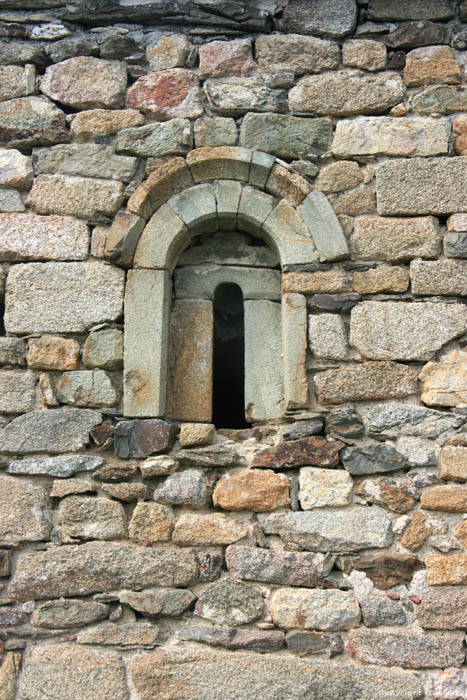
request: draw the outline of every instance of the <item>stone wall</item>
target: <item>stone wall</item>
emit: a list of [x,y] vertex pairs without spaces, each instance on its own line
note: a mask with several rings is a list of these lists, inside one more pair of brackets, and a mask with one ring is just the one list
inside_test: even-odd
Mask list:
[[[0,700],[207,700],[257,698],[361,700],[466,698],[467,558],[467,97],[466,78],[467,2],[454,0],[259,0],[226,4],[182,0],[137,3],[94,0],[2,0],[0,6],[0,272],[4,315],[0,346]],[[226,279],[238,282],[244,292],[249,429],[216,429],[211,420],[213,288]]]

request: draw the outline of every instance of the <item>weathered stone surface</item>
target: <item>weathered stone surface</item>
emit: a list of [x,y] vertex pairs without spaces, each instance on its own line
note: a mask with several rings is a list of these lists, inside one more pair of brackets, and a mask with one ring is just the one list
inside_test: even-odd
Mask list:
[[101,414],[87,409],[57,409],[51,410],[30,412],[16,418],[0,431],[0,450],[7,453],[22,454],[43,452],[58,453],[69,451],[76,451],[89,444],[89,430],[100,423],[102,419]]
[[351,294],[314,294],[308,301],[309,308],[335,312],[343,310],[343,311],[347,311],[354,307],[361,299],[361,295],[349,293]]
[[182,514],[178,519],[173,534],[173,540],[176,544],[183,545],[202,545],[231,544],[245,537],[248,533],[248,526],[238,519],[218,513],[212,513],[201,515],[190,513],[192,514]]
[[423,369],[419,379],[423,379],[422,396],[422,401],[428,405],[455,406],[466,402],[467,394],[467,389],[465,381],[465,375],[467,367],[467,353],[460,351],[454,351],[449,354],[442,357],[439,363],[435,362],[428,363]]
[[263,614],[264,600],[262,594],[252,586],[226,576],[210,585],[200,596],[195,607],[195,615],[208,619],[215,623],[223,625],[236,626],[253,622]]
[[467,90],[459,86],[452,86],[441,85],[432,87],[414,96],[412,103],[414,111],[424,114],[429,114],[436,113],[447,114],[465,111],[467,104]]
[[68,134],[65,124],[65,113],[47,99],[38,97],[25,97],[0,103],[0,144],[12,147],[24,147],[55,144],[68,141]]
[[137,540],[151,543],[156,542],[164,542],[170,540],[174,526],[175,519],[172,509],[168,507],[154,503],[139,503],[134,510],[133,515],[128,528],[130,538]]
[[375,212],[376,206],[374,188],[364,185],[362,185],[354,190],[329,195],[329,201],[336,214],[347,217],[354,217]]
[[333,154],[339,157],[374,155],[403,156],[430,156],[448,153],[451,126],[448,120],[419,117],[415,118],[369,117],[359,117],[352,120],[343,120],[338,122],[332,145]]
[[136,159],[126,156],[116,155],[112,147],[95,144],[61,145],[50,148],[42,148],[34,149],[33,155],[36,175],[43,173],[50,174],[50,173],[91,177],[118,180],[128,183],[133,177],[136,170]]
[[35,394],[36,376],[30,372],[20,372],[16,370],[4,370],[0,372],[0,411],[7,414],[14,413],[22,413],[34,410],[35,402]]
[[462,482],[467,482],[467,447],[463,446],[445,445],[442,449],[440,455],[440,475],[443,480],[452,480]]
[[175,34],[160,37],[155,45],[148,46],[146,50],[146,57],[152,70],[164,70],[177,67],[183,67],[190,51],[191,45],[187,37],[183,34]]
[[118,482],[130,479],[138,473],[138,464],[135,462],[124,462],[119,461],[108,463],[93,473],[94,479],[105,482]]
[[101,108],[108,109],[114,109],[122,106],[127,82],[125,64],[115,61],[106,61],[91,57],[79,56],[48,67],[41,81],[40,88],[43,93],[52,99],[78,110],[87,110]]
[[[64,480],[59,479],[54,481],[49,495],[54,498],[62,498],[70,495],[94,492],[97,490],[96,486],[92,483],[83,479],[77,478],[75,479],[71,478],[67,478]],[[29,461],[28,459],[23,461]]]
[[20,600],[40,599],[63,596],[86,595],[96,592],[109,591],[124,588],[159,586],[190,586],[196,582],[198,574],[198,565],[194,554],[188,551],[170,551],[109,542],[92,542],[79,545],[67,545],[41,552],[21,553],[17,567],[9,586],[9,594]]
[[449,19],[454,16],[455,12],[454,3],[450,0],[439,0],[435,4],[429,0],[417,0],[408,4],[401,0],[370,0],[368,11],[368,19],[379,21],[389,21],[394,20],[399,21],[422,20],[444,20]]
[[67,600],[49,601],[41,604],[35,608],[31,619],[33,626],[51,629],[63,629],[69,627],[79,627],[97,622],[106,618],[109,612],[109,606],[105,604],[90,600],[68,599]]
[[215,426],[210,423],[183,423],[180,428],[179,442],[182,448],[191,447],[198,447],[208,445],[214,443],[216,433]]
[[163,451],[172,445],[175,435],[175,426],[162,420],[154,419],[145,420],[123,421],[116,424],[114,434],[114,445],[116,456],[123,458],[144,458],[154,453]]
[[[34,179],[34,172],[32,166],[32,161],[30,157],[25,156],[19,151],[15,149],[0,149],[0,185],[4,187],[11,187],[19,189],[29,189]],[[0,69],[0,80],[1,78],[1,67]]]
[[271,514],[260,518],[265,534],[277,534],[287,543],[297,544],[304,549],[323,552],[347,552],[358,551],[368,548],[385,547],[389,546],[392,540],[391,522],[383,512],[374,507],[370,509],[363,507],[356,506],[345,510],[327,509],[321,509],[314,511],[291,513]]
[[334,38],[340,38],[352,32],[357,20],[357,8],[354,0],[332,0],[319,0],[315,1],[312,8],[305,0],[293,0],[287,4],[283,16],[285,30],[289,32],[300,32],[301,34],[322,35]]
[[0,627],[12,627],[27,622],[28,618],[24,611],[21,607],[16,607],[2,606],[0,609]]
[[113,622],[104,622],[99,625],[79,631],[77,635],[77,640],[78,644],[89,644],[105,646],[117,646],[123,648],[140,648],[151,649],[155,647],[158,640],[159,632],[159,628],[151,623],[129,623],[118,625]]
[[315,417],[308,419],[310,420],[297,421],[280,429],[280,441],[286,441],[295,440],[320,434],[323,430],[323,420],[321,416],[317,415]]
[[102,491],[112,497],[122,501],[129,502],[144,500],[148,497],[148,489],[144,484],[136,483],[123,483],[117,484],[105,483],[100,486]]
[[149,73],[138,79],[129,89],[127,95],[127,107],[135,108],[149,114],[160,122],[176,118],[195,118],[201,116],[203,111],[199,86],[199,80],[195,73],[181,68],[176,68]]
[[429,589],[423,592],[421,603],[417,608],[417,619],[420,625],[425,629],[464,629],[467,625],[467,591],[464,589]]
[[409,273],[405,268],[401,267],[383,267],[354,273],[352,279],[353,289],[360,294],[373,294],[385,292],[403,292],[407,290],[409,285]]
[[[128,204],[128,210],[148,220],[156,210],[172,196],[192,186],[193,179],[184,159],[180,158],[173,158],[156,168],[130,198]],[[143,245],[142,241],[135,257],[136,266],[144,251],[139,252]],[[164,127],[163,123],[160,127]]]
[[212,41],[199,47],[199,60],[200,58],[199,70],[202,77],[245,76],[249,75],[255,67],[252,54],[251,40],[247,39],[240,39],[227,42],[223,41]]
[[71,123],[71,133],[80,141],[97,136],[114,134],[125,128],[140,126],[144,124],[144,117],[136,110],[131,109],[117,110],[96,109],[96,110],[83,111],[75,115]]
[[327,653],[331,658],[343,651],[343,641],[341,635],[328,635],[317,632],[295,631],[287,632],[286,640],[288,651],[299,656],[306,656],[312,654]]
[[84,222],[69,217],[53,216],[47,217],[20,213],[10,214],[0,214],[0,259],[5,261],[14,262],[33,260],[83,260],[88,256],[89,238],[89,229]]
[[124,271],[96,261],[80,263],[29,263],[16,266],[10,270],[6,295],[5,325],[9,333],[63,332],[78,332],[83,331],[96,324],[117,319],[121,315],[123,303]]
[[344,446],[339,442],[320,438],[310,437],[298,440],[282,443],[275,447],[265,448],[256,453],[253,459],[252,466],[256,467],[277,468],[292,468],[305,465],[311,465],[323,467],[336,467],[339,461],[339,451]]
[[314,382],[319,400],[323,404],[336,404],[359,400],[374,400],[407,396],[417,392],[417,372],[411,368],[394,362],[368,362],[324,371],[314,376]]
[[311,590],[303,588],[283,588],[274,592],[271,599],[270,609],[273,620],[277,626],[287,629],[295,628],[304,629],[315,629],[328,631],[347,629],[358,626],[360,619],[360,608],[353,592],[326,590]]
[[429,261],[417,260],[413,260],[410,266],[410,274],[412,286],[412,290],[415,295],[467,295],[467,265],[464,261],[452,260]]
[[4,337],[0,339],[0,365],[13,365],[24,366],[26,363],[26,346],[23,340],[18,338]]
[[127,536],[126,519],[122,505],[109,499],[100,497],[96,498],[85,496],[70,496],[60,502],[59,513],[60,534],[62,541],[69,542],[78,539],[106,540],[123,538]]
[[145,460],[144,462],[140,463],[140,470],[143,478],[152,478],[156,476],[165,476],[171,474],[177,470],[179,466],[178,462],[173,458],[166,455],[159,455]]
[[74,370],[78,368],[80,348],[79,344],[76,340],[64,338],[57,336],[44,335],[38,338],[30,338],[28,345],[28,366],[32,369],[55,370]]
[[119,387],[115,385],[111,378],[105,371],[99,369],[97,370],[85,370],[73,372],[66,372],[62,375],[57,392],[57,398],[63,403],[76,406],[93,407],[111,407],[118,404],[121,394]]
[[427,438],[437,438],[448,432],[459,428],[464,422],[464,417],[450,414],[421,406],[405,405],[395,404],[380,404],[372,408],[367,415],[366,420],[370,434],[392,438],[406,435],[419,436]]
[[15,652],[8,652],[5,656],[3,663],[0,667],[0,683],[2,700],[12,700],[15,694],[17,678],[19,674],[21,666],[21,653]]
[[449,258],[467,258],[467,232],[448,232],[443,239],[443,244],[444,254]]
[[232,146],[236,146],[238,136],[237,127],[234,119],[225,117],[203,117],[196,120],[194,127],[194,135],[196,147],[203,147]]
[[402,625],[406,623],[407,619],[406,613],[398,602],[382,596],[374,594],[370,594],[360,601],[362,613],[363,621],[366,627],[374,627],[382,625]]
[[4,188],[0,188],[0,212],[4,213],[25,212],[25,206],[23,200],[20,195],[16,190],[11,190]]
[[348,359],[349,352],[345,326],[341,317],[333,314],[321,314],[308,316],[308,326],[309,344],[312,352],[315,357],[323,359],[343,360]]
[[388,161],[378,166],[376,180],[378,208],[378,214],[395,215],[408,215],[439,214],[443,215],[465,210],[467,206],[466,192],[467,174],[466,160],[460,156],[455,158],[421,159],[405,159]]
[[349,290],[349,280],[348,276],[344,271],[337,269],[338,270],[307,272],[288,272],[283,274],[282,279],[282,292],[307,294],[344,292]]
[[450,39],[450,33],[444,25],[426,21],[420,21],[418,22],[408,22],[400,25],[393,31],[386,35],[385,42],[388,47],[399,49],[409,49],[421,46],[448,44]]
[[299,483],[299,500],[303,510],[310,510],[314,508],[327,507],[335,507],[347,505],[351,501],[352,495],[352,479],[347,472],[340,470],[331,470],[308,467],[300,468]]
[[289,479],[284,475],[275,473],[270,470],[242,469],[225,473],[217,483],[213,496],[214,505],[227,510],[252,510],[256,512],[270,511],[290,504],[289,491]]
[[457,697],[461,698],[467,683],[467,674],[465,669],[456,669],[452,668],[438,673],[436,677],[432,681],[431,692],[434,700],[447,700],[451,697],[452,698]]
[[457,512],[464,513],[467,509],[467,488],[459,486],[437,486],[421,494],[421,507],[426,510],[433,510],[451,512]]
[[120,656],[112,652],[84,648],[71,644],[48,644],[30,648],[25,657],[17,691],[18,698],[36,700],[42,697],[55,696],[56,700],[82,700],[87,697],[91,697],[97,693],[101,700],[125,700],[127,691],[124,667]]
[[238,545],[231,545],[226,552],[226,562],[229,572],[234,576],[241,579],[293,586],[303,586],[312,587],[321,585],[323,579],[324,557],[321,553],[315,554],[300,552],[292,552],[278,551]]
[[211,491],[205,471],[194,469],[187,469],[169,476],[154,492],[153,498],[158,503],[172,505],[188,505],[201,507],[207,505],[210,500]]
[[267,630],[251,629],[240,629],[232,627],[216,626],[198,626],[188,625],[183,629],[177,632],[177,636],[181,639],[187,641],[194,641],[203,643],[218,647],[234,650],[240,649],[262,653],[277,651],[284,645],[285,638],[283,633],[275,630],[271,631]]
[[350,447],[346,448],[342,451],[341,458],[346,469],[353,475],[360,475],[391,471],[397,470],[409,467],[409,463],[403,455],[390,444],[375,444],[373,445],[352,448]]
[[408,87],[414,87],[436,83],[456,84],[461,82],[461,68],[451,48],[446,46],[432,46],[414,49],[407,54],[404,73],[404,78],[405,82]]
[[142,232],[147,222],[141,217],[124,210],[120,210],[114,218],[112,224],[107,233],[105,246],[104,257],[108,260],[122,267],[132,267],[135,250],[137,246]]
[[10,572],[10,568],[9,555],[6,550],[0,550],[0,576],[3,577],[9,576]]
[[339,50],[337,44],[312,37],[305,37],[298,34],[289,34],[285,35],[274,35],[258,37],[255,44],[256,58],[260,68],[265,73],[278,73],[286,71],[290,71],[297,75],[302,75],[306,73],[319,73],[323,71],[336,69],[339,64]]
[[386,47],[383,43],[379,41],[356,39],[352,39],[347,41],[343,44],[342,55],[343,66],[357,68],[364,70],[371,71],[385,70],[386,66]]
[[27,96],[34,93],[35,83],[35,70],[33,65],[29,64],[24,66],[4,65],[0,65],[0,81],[1,85],[0,92],[0,101],[10,100]]
[[364,571],[378,589],[385,590],[397,585],[410,583],[413,577],[415,572],[423,568],[423,564],[418,558],[409,555],[393,554],[370,554],[362,556],[353,563],[353,567],[358,571]]
[[176,616],[180,615],[194,603],[196,597],[190,590],[155,588],[138,591],[121,591],[118,595],[120,602],[128,605],[133,609],[147,617],[168,616]]
[[396,73],[372,74],[360,74],[347,70],[343,70],[303,78],[289,93],[289,108],[294,113],[311,113],[321,115],[327,115],[344,116],[362,114],[378,114],[382,113],[402,100],[405,90],[401,79]]
[[434,554],[430,554],[426,557],[425,561],[427,572],[427,582],[429,586],[442,585],[467,585],[467,553],[460,553],[447,556]]
[[413,486],[410,481],[399,482],[383,477],[376,480],[365,480],[360,483],[356,490],[356,494],[368,503],[374,503],[382,506],[394,512],[401,513],[406,513],[410,511],[415,504],[417,494]]
[[288,158],[294,158],[308,154],[317,155],[324,152],[328,147],[332,132],[332,125],[330,119],[309,119],[278,114],[261,114],[249,113],[244,117],[240,132],[240,142],[242,146]]
[[8,467],[8,473],[13,474],[47,475],[62,478],[66,478],[73,475],[78,472],[91,471],[102,465],[104,461],[102,457],[82,455],[61,455],[54,457],[34,458],[11,461]]
[[87,367],[111,370],[117,370],[122,368],[123,362],[123,332],[116,329],[107,329],[89,334],[83,347],[83,362]]
[[434,352],[466,330],[467,326],[467,318],[464,308],[457,304],[430,303],[416,304],[389,302],[362,302],[351,311],[350,344],[369,359],[386,360],[426,360],[431,358]]
[[359,185],[362,179],[360,169],[357,162],[352,161],[338,161],[325,166],[320,170],[315,182],[316,188],[326,193],[338,192],[353,188]]
[[442,533],[447,531],[447,524],[439,516],[433,515],[429,515],[421,511],[417,511],[414,515],[407,528],[406,528],[400,541],[403,547],[413,552],[418,551],[422,546],[428,537],[432,534]]
[[92,178],[58,174],[56,175],[39,175],[35,180],[26,202],[39,214],[56,214],[66,216],[75,216],[79,218],[92,219],[114,216],[122,204],[123,198],[123,184],[117,181],[107,180],[100,178]]
[[285,91],[267,87],[256,78],[228,78],[226,79],[209,80],[204,83],[204,88],[210,107],[215,113],[225,116],[240,116],[248,111],[263,112],[278,112],[282,113],[286,111],[286,95]]
[[353,259],[378,260],[389,262],[402,262],[416,257],[429,258],[435,258],[439,254],[441,242],[437,221],[432,217],[417,218],[409,219],[373,217],[357,217],[354,223],[354,228],[350,243],[351,251]]
[[356,647],[360,660],[364,663],[392,666],[399,666],[403,668],[443,668],[451,666],[460,666],[463,662],[462,638],[458,635],[438,634],[428,636],[369,631],[360,629],[349,633],[351,643]]
[[245,458],[235,446],[231,444],[219,443],[207,447],[184,450],[180,450],[177,454],[177,460],[182,464],[188,466],[212,468],[245,466]]
[[132,661],[131,674],[141,700],[152,700],[155,686],[162,700],[195,700],[203,694],[203,700],[217,700],[219,692],[219,674],[222,670],[224,700],[236,700],[240,697],[267,697],[272,688],[280,688],[284,695],[291,700],[303,700],[312,693],[316,696],[335,700],[346,697],[350,700],[385,700],[391,693],[398,692],[404,695],[407,700],[415,700],[423,696],[422,687],[418,679],[411,675],[394,669],[376,671],[351,664],[341,664],[337,667],[327,661],[289,660],[284,657],[267,658],[251,654],[207,651],[202,649],[167,647],[145,655],[136,655]]
[[352,438],[361,437],[364,431],[364,427],[361,417],[352,409],[347,408],[339,409],[339,408],[329,412],[326,416],[326,432],[334,436]]
[[177,299],[174,303],[171,315],[169,363],[169,389],[168,414],[170,418],[182,421],[210,422],[212,417],[212,391],[213,315],[213,302],[203,299]]
[[39,541],[48,539],[51,531],[51,524],[49,508],[49,500],[43,487],[11,476],[0,475],[0,540],[7,544],[14,544],[23,541]]

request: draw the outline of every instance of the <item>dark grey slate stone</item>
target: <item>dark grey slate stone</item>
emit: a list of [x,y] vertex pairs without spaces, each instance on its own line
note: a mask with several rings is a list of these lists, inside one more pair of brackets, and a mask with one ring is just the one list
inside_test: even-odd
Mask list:
[[345,448],[340,455],[345,468],[353,475],[374,474],[372,473],[387,472],[410,467],[403,455],[396,450],[392,445],[385,444],[379,445],[371,445],[359,448]]

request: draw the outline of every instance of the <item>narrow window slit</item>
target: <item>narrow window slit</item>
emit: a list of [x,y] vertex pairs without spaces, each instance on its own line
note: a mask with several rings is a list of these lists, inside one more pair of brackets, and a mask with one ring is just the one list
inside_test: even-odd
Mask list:
[[224,283],[217,287],[214,298],[214,342],[213,365],[213,422],[217,428],[229,428],[237,429],[249,427],[245,419],[244,396],[245,371],[244,364],[244,309],[242,292],[238,284]]

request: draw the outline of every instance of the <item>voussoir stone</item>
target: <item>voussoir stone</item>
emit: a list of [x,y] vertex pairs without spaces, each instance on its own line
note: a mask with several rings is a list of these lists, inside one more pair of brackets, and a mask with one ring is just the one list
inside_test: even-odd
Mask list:
[[241,146],[287,158],[295,158],[308,154],[317,155],[324,152],[328,147],[332,133],[332,125],[329,119],[322,118],[310,119],[278,114],[262,114],[248,113],[243,120],[240,132],[240,142]]
[[321,508],[314,511],[272,514],[265,516],[260,516],[261,523],[266,534],[278,534],[284,542],[296,544],[307,550],[324,552],[354,552],[369,548],[378,548],[390,546],[392,539],[391,522],[385,513],[374,506],[370,509],[358,506],[341,510]]
[[225,577],[211,584],[200,596],[195,607],[195,615],[208,619],[217,624],[233,626],[237,626],[253,622],[261,616],[263,611],[264,601],[262,594],[254,587],[229,577]]
[[328,661],[289,660],[286,656],[270,658],[251,653],[210,651],[203,649],[171,646],[143,655],[137,655],[132,659],[131,676],[141,700],[153,700],[155,686],[159,695],[159,700],[197,700],[200,696],[205,700],[219,700],[220,674],[222,672],[222,695],[224,700],[253,697],[264,698],[271,694],[271,688],[280,688],[287,700],[302,700],[313,697],[334,700],[385,700],[397,691],[407,700],[416,700],[424,695],[420,680],[413,675],[394,669],[370,669],[352,664],[335,664]]
[[31,619],[33,626],[50,629],[63,629],[69,627],[79,627],[90,624],[104,619],[108,616],[109,610],[109,606],[105,604],[90,600],[69,599],[50,601],[40,604],[34,611]]
[[282,628],[316,629],[326,631],[349,629],[358,626],[361,615],[358,601],[353,592],[349,591],[327,590],[312,590],[305,588],[281,588],[272,595],[270,606],[271,615],[275,624]]
[[14,419],[0,431],[0,448],[2,452],[22,454],[41,452],[59,453],[69,451],[76,451],[86,446],[89,442],[89,432],[92,428],[101,423],[102,417],[100,413],[86,409],[53,409],[27,413]]
[[373,400],[407,396],[417,392],[417,371],[404,365],[393,362],[387,361],[383,362],[369,362],[341,367],[320,372],[313,377],[319,401],[324,405],[344,403],[348,401]]
[[415,118],[369,117],[359,117],[352,120],[343,120],[338,122],[332,145],[333,154],[340,157],[375,155],[402,156],[428,156],[446,154],[448,150],[451,127],[448,119],[434,119],[419,117]]
[[0,218],[0,260],[11,262],[57,260],[68,261],[84,260],[88,256],[89,240],[89,228],[83,221],[69,217],[59,216],[42,216],[26,213],[1,213]]
[[355,218],[353,233],[349,242],[353,259],[372,260],[380,260],[386,262],[402,262],[416,257],[429,258],[435,258],[439,255],[441,247],[441,239],[437,221],[434,217],[404,218],[390,218],[371,216],[364,216]]
[[457,212],[465,211],[467,207],[467,163],[464,157],[399,159],[389,160],[379,165],[376,172],[377,213],[387,215],[422,215],[426,214],[447,215]]
[[396,73],[369,74],[346,70],[342,70],[303,78],[289,91],[289,108],[294,113],[311,113],[321,115],[347,116],[361,114],[380,114],[401,101],[405,92],[405,87],[400,76]]
[[302,75],[308,73],[319,73],[323,71],[336,69],[339,64],[339,49],[336,43],[312,37],[306,37],[299,34],[288,34],[286,35],[276,35],[262,36],[257,39],[255,45],[256,59],[261,70],[265,73],[278,73],[286,71],[290,71],[297,75]]
[[100,323],[117,320],[123,309],[124,280],[125,274],[123,270],[95,261],[96,262],[68,263],[59,262],[19,264],[10,269],[6,293],[5,325],[9,333],[31,333],[80,332]]
[[53,697],[57,700],[81,700],[97,696],[102,700],[127,700],[127,689],[124,666],[119,654],[112,652],[85,648],[72,644],[50,644],[30,647],[23,661],[23,669],[17,686],[17,697],[23,700],[38,700],[44,697]]
[[351,310],[350,344],[369,359],[382,360],[427,360],[446,343],[460,335],[467,329],[467,310],[461,304],[429,303],[363,302]]
[[305,586],[312,587],[321,585],[324,571],[324,555],[320,553],[278,551],[239,545],[230,545],[226,551],[226,562],[228,570],[234,577],[249,580],[277,584],[284,584],[290,586]]
[[23,541],[39,541],[48,539],[51,531],[51,524],[49,508],[49,500],[44,489],[41,485],[30,483],[12,476],[0,475],[0,541],[7,544],[13,544]]
[[127,81],[125,64],[117,61],[107,61],[91,57],[79,56],[48,67],[41,81],[40,89],[45,95],[56,101],[79,110],[87,110],[99,108],[117,108],[123,106]]
[[87,219],[99,219],[112,217],[116,214],[122,203],[124,186],[121,182],[102,178],[93,178],[59,174],[53,175],[42,174],[37,177],[27,199],[27,203],[39,214],[55,214]]
[[60,455],[55,457],[32,458],[12,461],[9,465],[7,470],[9,474],[17,474],[44,475],[65,478],[72,476],[77,472],[92,471],[103,464],[103,458],[89,455]]
[[290,504],[289,489],[289,480],[284,474],[276,474],[270,470],[242,469],[225,473],[217,483],[213,496],[214,505],[227,510],[252,510],[258,512],[273,510]]
[[0,144],[12,147],[24,147],[55,144],[69,141],[65,120],[65,113],[54,104],[45,98],[32,96],[0,102]]
[[196,583],[198,576],[198,564],[195,556],[192,552],[179,550],[175,551],[141,547],[136,545],[107,542],[91,542],[78,545],[66,545],[41,552],[22,553],[19,558],[15,573],[9,584],[9,594],[19,600],[42,599],[64,596],[86,595],[97,592],[113,591],[122,588],[132,589],[141,587],[162,586],[186,587]]
[[129,89],[127,95],[127,107],[138,109],[149,114],[154,118],[160,121],[165,121],[174,118],[195,118],[201,116],[203,110],[198,76],[191,71],[181,68],[174,68],[146,74],[137,80]]

